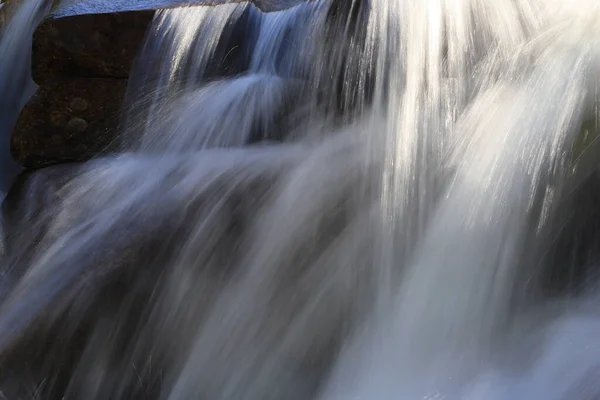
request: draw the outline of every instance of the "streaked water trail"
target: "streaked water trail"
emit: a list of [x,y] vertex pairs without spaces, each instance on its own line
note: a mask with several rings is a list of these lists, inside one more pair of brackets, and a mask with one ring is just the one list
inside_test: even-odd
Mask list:
[[600,113],[600,8],[595,1],[521,0],[355,0],[345,3],[320,0],[266,14],[250,2],[158,11],[133,69],[123,119],[123,153],[76,165],[54,166],[23,177],[11,191],[4,206],[7,224],[5,264],[0,289],[0,392],[11,399],[35,394],[48,399],[213,399],[217,400],[482,399],[572,400],[597,398],[598,267],[600,256],[597,196]]
[[10,134],[21,110],[36,89],[31,77],[31,54],[30,45],[34,29],[49,10],[49,2],[45,0],[27,0],[16,6],[12,4],[6,7],[0,19],[0,198],[3,198],[10,185],[12,180],[20,168],[10,154]]

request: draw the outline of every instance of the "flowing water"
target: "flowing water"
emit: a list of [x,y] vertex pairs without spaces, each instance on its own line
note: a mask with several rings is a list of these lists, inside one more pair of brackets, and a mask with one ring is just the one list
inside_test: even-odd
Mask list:
[[30,66],[31,50],[27,43],[30,43],[35,28],[48,10],[48,0],[25,1],[22,6],[18,7],[0,5],[0,48],[0,107],[0,199],[4,197],[15,174],[19,172],[19,167],[10,154],[10,138],[11,132],[21,109],[26,103],[35,90],[35,85],[31,77]]
[[[600,257],[598,145],[595,140],[600,128],[600,5],[594,0],[382,0],[337,2],[321,0],[267,13],[247,2],[158,11],[133,69],[121,123],[122,152],[76,165],[56,166],[32,173],[13,187],[4,204],[6,245],[0,287],[0,395],[4,398],[84,399],[339,400],[362,399],[572,400],[600,398],[600,318],[596,275]],[[44,7],[39,0],[25,0],[0,36],[0,89],[0,99],[15,105],[0,121],[3,138],[31,89],[14,83],[27,81],[31,31]]]

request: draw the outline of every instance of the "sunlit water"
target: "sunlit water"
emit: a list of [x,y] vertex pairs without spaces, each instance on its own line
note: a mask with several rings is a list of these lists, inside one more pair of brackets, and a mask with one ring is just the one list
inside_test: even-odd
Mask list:
[[[341,2],[314,1],[269,14],[247,3],[158,11],[134,67],[122,119],[122,153],[78,165],[58,166],[39,171],[14,186],[5,204],[6,246],[0,290],[0,391],[5,398],[94,399],[394,400],[398,399],[543,400],[595,399],[600,397],[600,320],[595,272],[599,262],[597,145],[600,69],[600,6],[595,0],[376,0]],[[16,56],[27,58],[28,38],[37,18],[37,1],[27,0],[0,37],[0,52],[18,35]],[[0,60],[0,88],[28,71],[27,65]],[[28,90],[1,95],[20,105]]]

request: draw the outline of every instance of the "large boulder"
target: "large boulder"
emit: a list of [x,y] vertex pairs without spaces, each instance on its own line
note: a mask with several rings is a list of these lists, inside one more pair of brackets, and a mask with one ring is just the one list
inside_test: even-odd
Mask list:
[[33,42],[33,78],[40,88],[22,112],[13,133],[12,142],[13,156],[26,167],[37,167],[53,163],[87,159],[96,154],[109,150],[119,116],[120,106],[126,91],[129,73],[138,48],[153,17],[153,11],[142,11],[106,14],[90,14],[45,20],[35,32]]
[[[134,11],[152,10],[178,7],[203,5],[212,6],[229,3],[237,3],[243,0],[121,0],[117,1],[95,0],[61,0],[59,4],[53,12],[53,17],[60,18],[67,16]],[[251,2],[264,11],[276,11],[286,9],[307,0],[245,0]]]
[[[15,128],[12,138],[12,153],[15,159],[28,168],[36,168],[57,163],[86,160],[96,155],[114,151],[117,137],[121,106],[125,96],[131,68],[156,10],[165,8],[188,6],[215,6],[233,1],[181,0],[125,0],[117,1],[95,0],[63,0],[53,10],[51,15],[36,30],[33,40],[33,78],[40,88],[25,108]],[[275,11],[295,5],[304,0],[256,0],[252,2],[263,11]],[[232,50],[240,46],[233,37],[231,43],[226,43],[221,53],[230,58]],[[218,71],[212,75],[218,78]]]

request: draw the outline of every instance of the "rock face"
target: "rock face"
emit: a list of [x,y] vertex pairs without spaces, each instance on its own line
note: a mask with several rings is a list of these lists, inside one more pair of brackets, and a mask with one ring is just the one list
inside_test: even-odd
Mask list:
[[61,162],[86,160],[94,156],[112,150],[111,145],[116,134],[115,127],[119,118],[120,104],[127,87],[127,79],[96,78],[76,79],[57,78],[48,81],[42,85],[28,106],[24,110],[13,135],[12,146],[13,156],[27,167],[36,167]]
[[138,48],[153,17],[153,11],[76,16],[47,20],[35,31],[33,45],[33,78],[41,86],[23,111],[12,136],[12,155],[26,167],[38,167],[49,164],[86,159],[110,150],[121,105],[127,86],[129,72]]
[[153,11],[141,11],[105,14],[91,14],[46,20],[35,32],[33,47],[34,54],[33,65],[33,77],[40,86],[52,78],[103,78],[126,79],[129,75],[131,65],[153,16]]
[[211,6],[228,3],[233,3],[245,1],[251,2],[264,11],[276,11],[288,8],[298,4],[306,0],[113,0],[109,1],[103,0],[62,0],[54,12],[54,16],[59,18],[67,16],[90,14],[109,13],[129,11],[154,10],[159,9],[203,5]]
[[[33,37],[33,78],[40,88],[21,114],[13,133],[11,146],[14,158],[28,168],[35,168],[65,162],[86,160],[96,155],[101,155],[114,150],[121,107],[126,91],[130,71],[156,9],[193,5],[208,6],[234,2],[238,0],[121,0],[117,1],[95,0],[63,0],[53,11],[53,15],[38,27]],[[252,2],[264,11],[276,11],[295,5],[306,0],[256,0]],[[236,47],[233,39],[224,53],[228,58]],[[223,76],[222,71],[215,71],[214,77]]]

